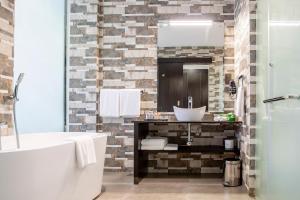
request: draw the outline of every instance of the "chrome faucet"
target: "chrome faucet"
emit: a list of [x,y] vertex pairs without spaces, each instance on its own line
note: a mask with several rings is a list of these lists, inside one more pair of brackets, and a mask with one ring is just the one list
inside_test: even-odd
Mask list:
[[1,132],[2,128],[3,128],[8,125],[7,124],[6,122],[0,122],[0,152],[2,149],[2,139],[1,141],[2,134],[2,130]]
[[188,108],[191,109],[193,108],[193,97],[192,96],[188,96]]

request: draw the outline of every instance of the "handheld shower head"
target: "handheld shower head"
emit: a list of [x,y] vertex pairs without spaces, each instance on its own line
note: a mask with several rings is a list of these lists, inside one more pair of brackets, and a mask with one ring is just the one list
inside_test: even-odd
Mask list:
[[23,79],[25,74],[24,73],[20,73],[20,74],[16,82],[14,91],[13,100],[14,98],[17,102],[19,100],[18,97],[18,90],[19,86]]
[[25,74],[24,73],[20,73],[20,74],[16,82],[16,85],[19,85],[22,81],[24,77]]

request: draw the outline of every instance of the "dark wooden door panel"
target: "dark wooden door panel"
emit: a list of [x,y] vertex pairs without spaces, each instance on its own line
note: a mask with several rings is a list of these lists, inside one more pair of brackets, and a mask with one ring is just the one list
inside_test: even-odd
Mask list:
[[193,106],[194,108],[206,106],[208,110],[208,69],[187,69],[183,70],[183,65],[186,63],[191,63],[208,64],[212,62],[212,58],[193,58],[195,59],[187,58],[159,58],[158,61],[158,112],[173,112],[173,105],[188,108],[188,96],[193,96]]
[[169,112],[173,112],[173,106],[178,104],[179,101],[182,106],[183,98],[183,64],[181,63],[160,63],[159,66],[158,77],[159,75],[158,81],[159,79],[158,98],[158,111]]
[[184,106],[187,107],[188,105],[188,97],[191,96],[193,97],[193,108],[197,108],[205,106],[208,108],[208,70],[206,69],[192,69],[194,70],[188,69],[190,70],[184,70],[184,87],[186,92],[185,93]]

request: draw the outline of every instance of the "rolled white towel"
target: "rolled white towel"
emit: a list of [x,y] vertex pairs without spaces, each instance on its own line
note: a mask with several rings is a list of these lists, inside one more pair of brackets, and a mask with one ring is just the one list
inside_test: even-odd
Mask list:
[[166,138],[162,138],[160,139],[143,139],[141,142],[142,146],[164,146],[162,147],[166,146],[167,142],[168,144],[168,139]]
[[141,149],[144,150],[164,150],[164,147],[166,146],[142,146]]
[[178,144],[167,144],[164,148],[164,150],[171,150],[174,151],[172,150],[177,151],[178,149]]
[[168,139],[166,137],[156,136],[147,136],[146,139]]

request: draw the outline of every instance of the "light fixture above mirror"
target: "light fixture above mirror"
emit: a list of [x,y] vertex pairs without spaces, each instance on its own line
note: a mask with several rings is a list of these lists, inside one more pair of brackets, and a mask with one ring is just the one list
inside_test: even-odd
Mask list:
[[170,26],[211,26],[213,25],[213,21],[209,20],[172,20],[168,21],[164,21],[159,23],[159,26],[163,27]]
[[189,20],[191,21],[183,20],[172,20],[168,22],[169,26],[211,26],[213,25],[213,21],[209,20]]
[[220,47],[224,46],[224,23],[210,21],[208,20],[176,20],[170,19],[172,20],[159,21],[158,32],[158,47],[172,47],[193,46],[199,46]]

